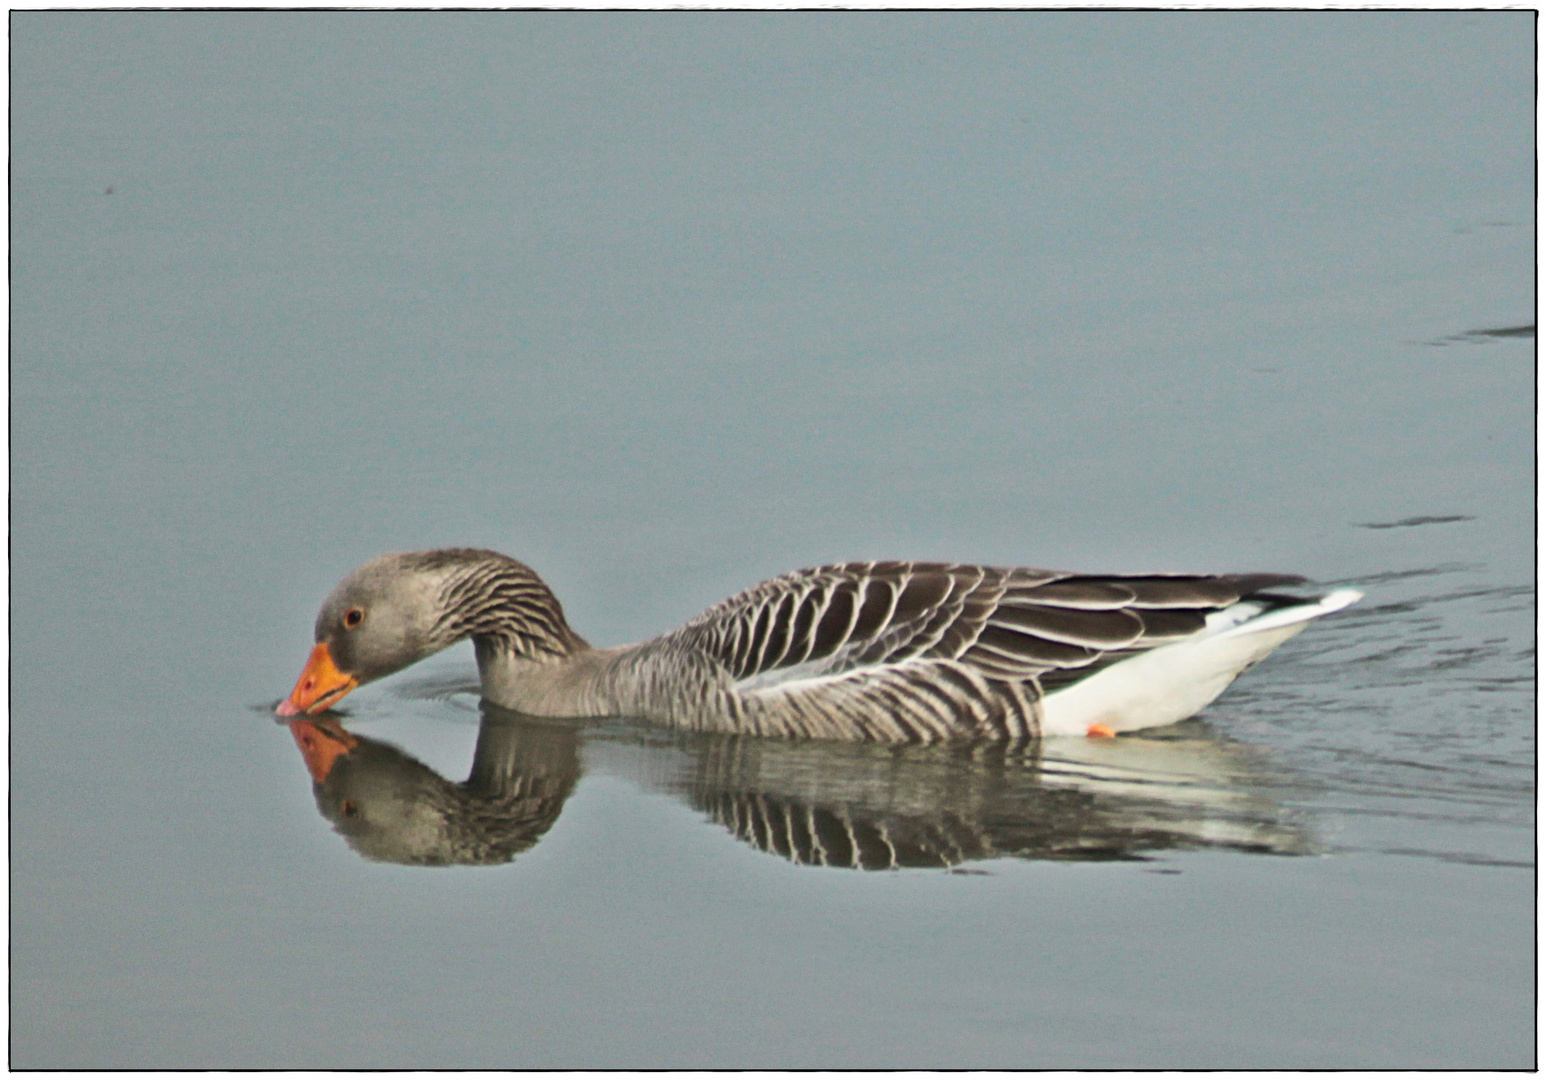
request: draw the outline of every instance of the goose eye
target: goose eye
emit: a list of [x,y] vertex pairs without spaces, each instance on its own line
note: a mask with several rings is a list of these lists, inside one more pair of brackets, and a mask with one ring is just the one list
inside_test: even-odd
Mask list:
[[345,614],[343,620],[343,624],[345,628],[352,629],[360,625],[364,618],[364,611],[359,608],[351,608]]
[[345,817],[352,818],[358,816],[359,811],[356,803],[351,800],[346,799],[341,802],[340,808]]

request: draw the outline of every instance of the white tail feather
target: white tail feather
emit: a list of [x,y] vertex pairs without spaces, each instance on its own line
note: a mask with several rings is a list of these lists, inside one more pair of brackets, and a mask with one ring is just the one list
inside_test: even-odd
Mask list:
[[1259,605],[1246,601],[1220,614],[1227,616],[1195,636],[1118,662],[1090,677],[1051,694],[1042,702],[1042,732],[1046,735],[1085,735],[1094,724],[1116,732],[1168,725],[1193,715],[1217,698],[1240,673],[1303,629],[1311,619],[1349,606],[1364,595],[1356,590],[1343,588],[1313,602],[1282,608],[1254,617],[1249,609],[1261,610]]

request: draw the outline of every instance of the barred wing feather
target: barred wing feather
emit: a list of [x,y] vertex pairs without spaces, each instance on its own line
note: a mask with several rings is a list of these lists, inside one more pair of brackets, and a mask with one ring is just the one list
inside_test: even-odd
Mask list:
[[1122,659],[1197,635],[1249,597],[1240,617],[1300,600],[1262,594],[1262,590],[1303,581],[1290,575],[1096,577],[1039,570],[935,563],[874,562],[831,565],[785,574],[723,602],[679,631],[679,640],[712,657],[726,669],[743,695],[802,715],[767,722],[792,734],[817,734],[811,727],[860,724],[871,737],[905,737],[945,737],[965,726],[999,735],[1036,734],[1034,702],[1047,692],[1075,683]]

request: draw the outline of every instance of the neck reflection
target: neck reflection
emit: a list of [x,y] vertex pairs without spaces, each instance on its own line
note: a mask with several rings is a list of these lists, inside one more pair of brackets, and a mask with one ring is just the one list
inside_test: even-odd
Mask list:
[[375,861],[432,866],[501,864],[537,843],[556,820],[580,776],[579,735],[575,728],[485,712],[479,731],[472,767],[466,781],[452,782],[393,744],[347,731],[335,717],[300,718],[288,724],[310,772],[318,810],[358,854]]

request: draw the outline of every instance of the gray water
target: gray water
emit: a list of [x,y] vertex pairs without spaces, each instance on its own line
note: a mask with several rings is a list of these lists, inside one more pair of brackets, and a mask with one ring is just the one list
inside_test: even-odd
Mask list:
[[[11,1065],[18,1067],[1529,1067],[1534,1063],[1534,79],[1533,13],[979,14],[56,14],[11,15]],[[1296,637],[1192,722],[1111,743],[1053,739],[1041,748],[872,748],[685,738],[628,725],[553,726],[477,711],[466,646],[351,697],[343,723],[360,761],[450,799],[525,791],[527,818],[475,867],[400,866],[401,837],[361,835],[267,711],[299,674],[317,604],[341,574],[377,552],[449,545],[493,546],[535,566],[589,641],[620,644],[670,628],[732,592],[795,566],[887,556],[1115,571],[1283,570],[1365,589],[1367,599]]]

